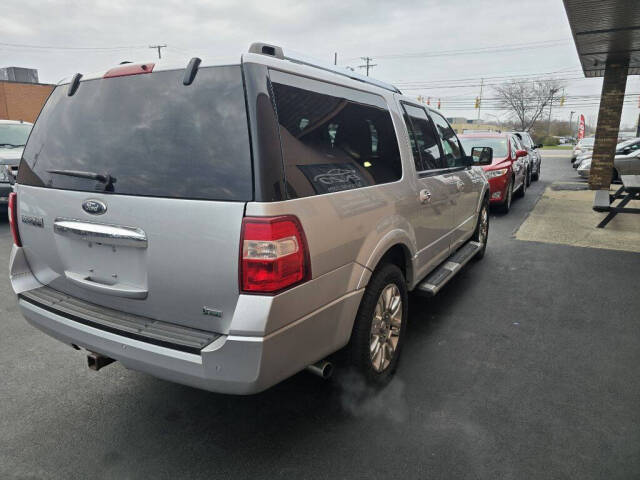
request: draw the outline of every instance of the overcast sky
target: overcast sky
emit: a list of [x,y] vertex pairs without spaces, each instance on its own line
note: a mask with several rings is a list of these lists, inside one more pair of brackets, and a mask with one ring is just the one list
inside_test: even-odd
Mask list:
[[[433,106],[441,98],[443,112],[448,116],[475,118],[474,99],[479,94],[481,78],[485,78],[483,119],[506,119],[508,115],[491,104],[494,96],[491,85],[512,78],[520,80],[528,75],[551,75],[565,79],[566,106],[554,108],[553,117],[568,119],[572,110],[595,122],[602,79],[584,79],[561,0],[481,1],[456,0],[438,1],[275,1],[186,1],[162,0],[129,2],[120,0],[82,1],[3,0],[0,18],[0,66],[37,67],[41,82],[55,82],[75,72],[103,71],[123,60],[141,61],[157,59],[157,53],[147,47],[152,44],[168,44],[162,55],[169,59],[187,62],[191,56],[199,56],[205,61],[237,61],[252,41],[267,41],[330,62],[337,51],[339,64],[356,67],[362,63],[360,56],[373,56],[372,76],[395,83],[408,95],[430,97]],[[639,112],[637,95],[627,99],[623,113],[623,126],[635,126]],[[630,76],[626,93],[640,94],[640,79]]]

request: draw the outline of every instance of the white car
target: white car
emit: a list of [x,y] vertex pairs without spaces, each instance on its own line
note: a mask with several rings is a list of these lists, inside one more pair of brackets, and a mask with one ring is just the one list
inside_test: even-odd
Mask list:
[[572,163],[579,155],[592,151],[594,146],[595,141],[595,137],[587,137],[589,138],[584,138],[577,143],[573,150],[573,153],[571,159]]
[[20,160],[28,137],[33,126],[31,123],[12,120],[0,120],[0,205],[6,205],[8,202],[8,197],[11,190],[11,183],[15,178]]

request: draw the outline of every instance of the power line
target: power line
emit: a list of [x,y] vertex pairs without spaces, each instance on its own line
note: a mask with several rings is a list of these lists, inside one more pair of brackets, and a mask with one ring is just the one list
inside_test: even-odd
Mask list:
[[118,50],[135,49],[148,48],[144,45],[112,46],[113,47],[86,47],[64,46],[40,45],[17,44],[13,43],[0,42],[0,47],[4,47],[20,49],[32,49],[55,50]]
[[[493,53],[501,51],[514,51],[526,49],[548,48],[556,45],[573,43],[571,39],[564,38],[560,39],[514,44],[506,44],[494,46],[480,47],[467,49],[463,49],[439,51],[430,51],[403,53],[375,55],[375,58],[382,59],[412,58],[419,57],[433,57],[449,55],[463,55],[470,54]],[[345,59],[344,61],[355,60],[359,57]]]

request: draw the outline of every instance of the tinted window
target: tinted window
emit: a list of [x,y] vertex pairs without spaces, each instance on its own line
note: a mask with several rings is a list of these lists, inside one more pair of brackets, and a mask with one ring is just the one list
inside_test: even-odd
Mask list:
[[516,150],[518,149],[515,136],[511,136],[513,137],[510,137],[510,144],[511,158],[514,159],[516,158]]
[[463,151],[456,136],[454,131],[443,117],[435,112],[430,113],[441,141],[442,148],[444,153],[445,161],[447,167],[458,167],[465,166],[466,164]]
[[519,137],[522,143],[525,147],[529,149],[533,147],[533,142],[529,134],[527,133],[521,133]]
[[417,171],[430,170],[437,169],[445,167],[441,160],[441,155],[434,129],[424,109],[410,105],[404,104],[405,118]]
[[93,180],[50,173],[49,170],[78,170],[110,175],[116,180],[108,189],[117,194],[224,200],[249,200],[252,196],[252,179],[248,132],[242,78],[239,66],[201,68],[191,86],[183,86],[184,70],[179,70],[82,82],[74,96],[67,96],[68,86],[64,85],[55,89],[40,116],[27,145],[18,178],[20,183],[64,189],[89,191],[106,189],[104,184]]
[[341,97],[333,96],[274,82],[273,87],[275,95],[285,169],[288,197],[293,198],[346,190],[399,180],[403,176],[397,140],[389,112],[385,109],[360,103]]
[[460,137],[459,139],[465,151],[469,154],[471,153],[473,147],[491,147],[493,150],[493,158],[504,158],[508,156],[507,143],[507,139],[504,137],[478,137],[472,136],[470,137]]

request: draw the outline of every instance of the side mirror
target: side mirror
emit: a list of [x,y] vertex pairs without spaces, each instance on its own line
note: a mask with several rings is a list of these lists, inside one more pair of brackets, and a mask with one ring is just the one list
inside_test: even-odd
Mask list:
[[477,165],[482,166],[487,165],[491,165],[493,158],[493,149],[490,147],[473,147],[471,151],[471,158],[473,162],[473,165]]
[[534,146],[537,148],[542,148],[543,146],[543,144],[541,143]]
[[624,147],[623,152],[625,154],[629,154],[627,153],[631,152],[631,148],[627,146],[628,147]]
[[524,157],[528,155],[528,152],[525,150],[517,150],[516,153],[516,158],[519,158]]

